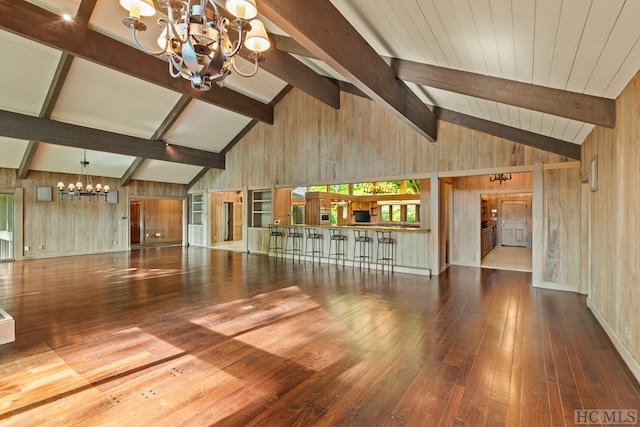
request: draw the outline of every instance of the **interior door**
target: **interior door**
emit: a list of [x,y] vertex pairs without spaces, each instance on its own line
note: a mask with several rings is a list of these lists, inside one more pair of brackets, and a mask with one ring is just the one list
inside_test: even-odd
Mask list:
[[242,239],[242,203],[233,203],[233,240],[237,241]]
[[0,261],[9,261],[14,259],[14,194],[0,194]]
[[501,224],[502,230],[501,237],[503,246],[516,246],[527,247],[528,211],[528,204],[526,200],[503,200],[501,203]]
[[140,201],[132,200],[130,204],[130,240],[131,244],[138,244],[141,242],[140,209]]
[[233,240],[233,202],[223,202],[223,210],[224,232],[224,241],[229,241]]

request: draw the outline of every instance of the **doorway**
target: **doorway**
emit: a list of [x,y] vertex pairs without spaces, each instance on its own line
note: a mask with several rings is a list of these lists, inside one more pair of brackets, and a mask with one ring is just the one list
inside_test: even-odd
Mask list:
[[485,194],[480,197],[482,219],[481,240],[481,267],[490,268],[531,272],[532,268],[532,193],[518,193],[516,194]]
[[131,248],[168,246],[181,245],[183,241],[184,227],[184,208],[185,204],[183,199],[132,198],[130,201],[130,236]]
[[234,202],[223,202],[223,211],[224,233],[224,241],[234,241],[233,235]]
[[209,193],[209,203],[211,215],[209,219],[210,229],[210,245],[216,249],[220,249],[241,252],[243,245],[243,196],[241,191],[226,191],[222,192]]
[[131,244],[139,244],[141,241],[141,235],[140,212],[140,200],[132,200],[130,206],[130,240]]
[[14,194],[0,194],[0,262],[14,260]]

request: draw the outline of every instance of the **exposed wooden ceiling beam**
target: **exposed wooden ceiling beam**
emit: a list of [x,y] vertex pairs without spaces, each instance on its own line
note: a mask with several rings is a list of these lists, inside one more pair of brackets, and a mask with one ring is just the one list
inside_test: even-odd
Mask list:
[[201,166],[212,168],[224,169],[225,163],[224,155],[210,152],[171,144],[167,146],[161,142],[95,129],[54,121],[49,119],[41,118],[0,110],[0,136],[26,140],[34,140],[53,144],[119,154],[150,159]]
[[[259,123],[255,120],[252,120],[223,148],[220,153],[225,155],[256,125]],[[293,85],[286,85],[273,99],[269,105],[275,106],[293,89]]]
[[211,90],[205,92],[193,89],[184,79],[174,79],[167,72],[166,63],[160,60],[81,25],[74,23],[65,23],[56,15],[22,0],[5,0],[0,3],[0,28],[73,55],[147,81],[194,98],[273,125],[273,108],[242,94],[214,85]]
[[142,157],[136,157],[129,167],[122,176],[120,180],[120,186],[123,187],[127,185],[131,181],[133,176],[136,172],[139,169],[146,159]]
[[[226,155],[251,129],[259,123],[258,121],[254,119],[247,124],[224,148],[219,154]],[[288,85],[280,91],[272,100],[269,105],[275,106],[279,103],[281,99],[285,97],[293,88],[293,85]],[[188,191],[194,185],[205,175],[209,168],[203,168],[192,180],[187,186]]]
[[276,48],[281,51],[306,57],[316,59],[313,54],[299,43],[290,37],[276,34],[269,33],[269,37],[273,40]]
[[[59,61],[57,68],[38,116],[42,118],[50,118],[61,91],[65,80],[73,61],[73,57],[63,52]],[[39,145],[38,141],[29,141],[18,170],[18,179],[26,179]]]
[[303,0],[261,0],[260,11],[265,17],[290,35],[304,47],[344,76],[370,97],[395,113],[405,122],[429,140],[435,140],[437,128],[435,115],[408,87],[403,81],[397,79],[394,71],[375,51],[328,0],[307,1]]
[[265,70],[335,109],[340,109],[340,88],[329,79],[317,73],[289,54],[272,47],[272,48],[264,52],[265,60],[261,65]]
[[489,121],[460,113],[436,107],[434,111],[439,119],[454,124],[522,144],[577,160],[581,160],[581,149],[580,145],[516,128]]
[[400,79],[422,85],[449,91],[545,113],[609,128],[615,127],[616,119],[616,113],[615,100],[515,81],[431,65],[398,59],[391,59],[391,64]]
[[28,174],[39,145],[38,141],[29,141],[26,149],[21,161],[20,165],[18,169],[18,179],[25,179]]
[[[265,61],[260,64],[261,68],[288,83],[335,109],[340,109],[340,89],[333,81],[315,72],[295,58],[283,51],[276,48],[274,38],[269,34],[272,43],[272,47],[263,53],[265,57]],[[248,57],[251,52],[244,48],[239,52],[243,58],[251,62],[254,61]],[[220,7],[221,14],[232,22],[236,18]],[[234,36],[235,32],[230,34]]]
[[[436,107],[434,111],[438,119],[467,128],[479,131],[518,143],[561,155],[567,157],[580,160],[581,156],[581,147],[576,144],[535,133],[519,129],[452,111]],[[341,90],[359,96],[369,98],[349,83],[343,82],[341,86]]]
[[97,0],[82,0],[79,6],[76,14],[74,18],[75,22],[84,26],[87,25],[96,6]]
[[153,140],[159,141],[163,139],[166,134],[171,127],[184,111],[193,99],[187,95],[183,95],[178,101],[167,115],[161,124],[158,128],[154,133],[151,138]]
[[209,170],[209,168],[203,168],[187,185],[187,191],[191,189],[202,177],[204,177]]
[[[410,61],[394,58],[383,57],[395,70],[398,78],[409,82],[515,106],[610,128],[615,127],[616,115],[615,100],[515,81]],[[276,47],[280,50],[290,53],[317,59],[310,51],[290,37],[273,35]]]
[[[184,94],[176,104],[152,136],[150,140],[157,141],[161,141],[165,135],[193,99]],[[141,157],[137,157],[121,178],[121,187],[127,186],[136,172],[143,164],[145,159]]]

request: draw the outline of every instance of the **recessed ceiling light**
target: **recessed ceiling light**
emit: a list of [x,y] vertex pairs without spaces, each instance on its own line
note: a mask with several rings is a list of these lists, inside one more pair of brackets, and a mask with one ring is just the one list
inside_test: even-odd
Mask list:
[[71,21],[72,21],[72,16],[70,14],[66,14],[66,13],[62,15],[63,19],[68,22]]

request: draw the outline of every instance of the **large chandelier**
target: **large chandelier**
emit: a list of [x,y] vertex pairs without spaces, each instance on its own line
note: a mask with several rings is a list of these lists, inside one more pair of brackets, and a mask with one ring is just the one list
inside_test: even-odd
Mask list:
[[[84,155],[83,160],[80,161],[81,167],[76,184],[71,183],[65,188],[65,184],[62,182],[58,182],[57,187],[59,191],[61,200],[65,194],[69,196],[73,199],[73,196],[84,197],[99,199],[103,197],[106,201],[110,188],[107,184],[103,186],[99,183],[94,186],[92,177],[89,170],[89,163],[86,159],[86,150],[84,150]],[[83,185],[83,180],[87,184]]]
[[[256,74],[260,63],[264,58],[262,53],[271,46],[263,23],[255,18],[257,11],[255,0],[226,0],[226,9],[237,18],[232,21],[224,17],[213,0],[160,0],[162,12],[168,17],[156,20],[161,31],[157,41],[160,50],[144,48],[138,39],[138,31],[146,31],[146,25],[140,20],[140,16],[151,16],[155,14],[154,0],[120,0],[120,4],[129,12],[129,16],[123,19],[123,23],[132,30],[133,41],[145,53],[159,57],[169,63],[169,74],[175,78],[180,76],[190,81],[193,87],[202,90],[209,90],[214,82],[222,87],[225,78],[233,70],[241,76],[250,77]],[[240,71],[233,60],[243,46],[252,51],[249,57],[254,63],[253,70],[246,72]],[[230,29],[237,30],[237,39],[233,42],[229,33]],[[213,9],[207,14],[207,6]]]
[[499,184],[502,185],[503,181],[507,181],[512,179],[512,175],[511,174],[499,173],[500,174],[495,174],[490,176],[490,182],[500,181],[499,182]]

